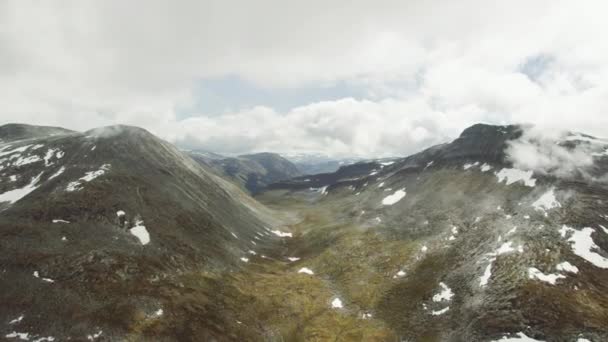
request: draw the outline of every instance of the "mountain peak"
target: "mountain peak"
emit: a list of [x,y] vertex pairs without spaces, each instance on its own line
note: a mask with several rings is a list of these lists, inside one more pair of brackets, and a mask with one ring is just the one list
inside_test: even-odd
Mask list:
[[34,138],[54,135],[75,133],[73,131],[59,127],[49,126],[40,126],[16,123],[9,123],[0,126],[0,141],[10,141]]
[[102,138],[108,138],[116,136],[124,136],[122,135],[130,136],[134,135],[139,136],[153,136],[153,134],[143,128],[135,126],[125,125],[112,125],[92,129],[85,132],[86,135],[91,136]]
[[522,130],[522,125],[495,125],[480,123],[471,126],[463,130],[459,137],[460,138],[474,137],[494,135],[498,135],[502,136],[506,135],[521,134]]

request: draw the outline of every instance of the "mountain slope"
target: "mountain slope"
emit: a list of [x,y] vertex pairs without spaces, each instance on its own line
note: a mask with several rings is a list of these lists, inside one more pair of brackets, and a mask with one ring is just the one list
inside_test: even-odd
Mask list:
[[449,144],[439,145],[405,158],[355,163],[331,173],[299,177],[275,183],[252,199],[227,180],[141,129],[119,127],[15,141],[0,146],[0,237],[2,273],[0,277],[0,318],[5,324],[0,332],[6,339],[54,337],[59,340],[262,341],[600,341],[608,340],[608,184],[608,141],[577,133],[546,137],[528,127],[474,125]]
[[[137,331],[144,335],[151,332],[147,325],[157,325],[155,314],[171,308],[171,317],[177,318],[189,311],[176,277],[188,272],[205,272],[210,285],[215,274],[240,269],[250,250],[261,248],[277,237],[269,231],[277,221],[271,218],[268,211],[232,185],[205,169],[171,145],[138,128],[122,126],[113,126],[86,132],[32,137],[0,145],[0,236],[2,275],[0,279],[0,320],[8,322],[24,315],[19,322],[5,327],[7,336],[13,331],[39,337],[52,336],[63,341],[68,337],[79,340],[103,330],[103,339],[120,339]],[[209,315],[200,335],[192,334],[193,339],[222,334],[216,331],[214,319],[223,313],[217,312]],[[175,336],[175,329],[183,329],[187,322],[163,328],[164,333]]]
[[301,174],[298,170],[295,165],[279,155],[274,153],[262,153],[243,155],[233,158],[216,158],[194,152],[188,152],[191,157],[203,165],[210,167],[215,170],[217,174],[229,180],[250,193],[255,194],[261,191],[270,184],[295,177]]
[[[539,341],[576,341],[580,338],[596,341],[607,340],[608,299],[608,185],[596,176],[607,174],[608,142],[584,135],[570,134],[550,143],[545,156],[536,139],[527,139],[526,127],[477,125],[466,130],[452,143],[436,146],[409,157],[382,164],[374,162],[344,167],[335,173],[301,178],[277,184],[257,198],[269,205],[305,212],[305,221],[294,231],[296,242],[288,254],[300,258],[289,272],[305,267],[315,273],[313,277],[328,280],[330,296],[341,299],[343,315],[358,316],[383,324],[392,340],[467,341],[489,341],[526,336]],[[534,150],[546,165],[557,153],[562,164],[583,152],[592,158],[593,164],[578,165],[575,172],[565,175],[554,167],[541,170],[526,170],[513,167],[523,161],[514,158],[518,144],[526,144],[524,151]]]
[[75,133],[74,131],[73,131],[58,127],[42,126],[35,126],[23,124],[6,124],[1,126],[0,127],[0,143],[4,143],[16,140],[57,135]]
[[316,153],[289,153],[282,156],[293,163],[303,175],[311,175],[323,173],[329,173],[337,171],[342,166],[362,161],[362,158],[335,158],[327,155]]

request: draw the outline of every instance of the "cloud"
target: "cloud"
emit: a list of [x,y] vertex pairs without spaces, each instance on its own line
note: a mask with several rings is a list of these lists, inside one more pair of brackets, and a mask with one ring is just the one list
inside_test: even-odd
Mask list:
[[[573,129],[601,136],[608,126],[608,41],[598,33],[608,30],[604,15],[608,5],[598,1],[511,1],[498,4],[479,0],[447,1],[309,1],[305,2],[255,1],[182,1],[178,4],[165,1],[76,1],[42,2],[26,1],[5,1],[0,4],[0,103],[0,124],[10,122],[57,125],[80,130],[118,123],[142,126],[171,141],[188,146],[235,153],[256,150],[311,150],[337,154],[378,155],[407,154],[457,135],[465,127],[474,123],[531,123],[553,130]],[[342,83],[366,96],[344,94],[344,98],[315,96],[312,102],[292,108],[275,108],[264,100],[247,100],[250,107],[204,112],[197,89],[208,80],[235,77],[267,93],[288,89],[291,95],[303,89],[327,89]]]
[[608,147],[608,140],[594,138],[566,131],[547,130],[537,126],[525,126],[523,134],[519,139],[510,141],[506,151],[509,160],[513,163],[514,167],[524,170],[532,170],[536,173],[563,178],[585,178],[589,180],[601,180],[602,175],[595,175],[593,167],[596,161],[595,157],[603,155]]
[[[240,153],[246,151],[313,152],[323,151],[332,155],[387,156],[403,155],[414,152],[429,145],[449,140],[449,133],[457,134],[461,127],[452,127],[445,113],[433,111],[425,102],[415,101],[402,102],[389,99],[379,101],[347,99],[321,102],[295,108],[286,113],[279,113],[270,108],[258,107],[245,111],[232,114],[213,117],[198,117],[180,121],[165,129],[176,133],[167,137],[179,145],[191,148],[202,147],[215,151],[227,153]],[[472,123],[479,119],[474,116],[468,120]]]

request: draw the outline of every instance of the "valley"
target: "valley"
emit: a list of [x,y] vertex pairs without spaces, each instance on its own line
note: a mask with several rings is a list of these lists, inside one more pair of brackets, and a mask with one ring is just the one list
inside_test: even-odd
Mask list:
[[585,148],[589,154],[597,154],[592,169],[566,177],[514,168],[505,151],[522,136],[520,127],[475,125],[449,144],[435,146],[412,156],[386,161],[364,161],[344,166],[334,173],[299,176],[274,183],[250,197],[242,187],[145,131],[129,127],[113,127],[83,133],[31,130],[23,137],[11,129],[10,141],[0,145],[2,198],[11,198],[0,203],[1,267],[0,321],[5,322],[1,335],[10,340],[247,341],[600,341],[608,338],[608,188],[595,178],[605,173],[604,143],[566,140],[564,149]]

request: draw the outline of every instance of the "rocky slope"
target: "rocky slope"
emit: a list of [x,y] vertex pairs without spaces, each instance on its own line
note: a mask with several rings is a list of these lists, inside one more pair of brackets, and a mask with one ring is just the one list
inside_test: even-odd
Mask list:
[[608,219],[608,141],[580,134],[544,136],[527,127],[474,125],[449,144],[439,145],[405,158],[357,163],[330,173],[299,177],[273,184],[253,199],[214,172],[141,129],[122,127],[15,140],[0,145],[0,265],[0,320],[4,339],[46,340],[224,341],[608,341]]
[[[82,340],[99,337],[103,340],[137,340],[162,339],[164,335],[174,337],[189,329],[187,291],[176,277],[193,272],[204,273],[209,280],[204,283],[211,287],[213,275],[240,269],[252,251],[270,243],[277,236],[269,232],[276,221],[270,217],[269,212],[244,193],[201,166],[169,144],[138,128],[122,126],[113,126],[81,133],[52,130],[52,134],[38,134],[45,129],[34,129],[35,135],[7,134],[0,137],[5,142],[0,145],[0,290],[0,317],[2,336],[36,340],[43,338]],[[192,338],[198,340],[208,335],[224,335],[214,320],[221,313],[212,313],[198,326],[201,334],[191,333]],[[164,311],[178,320],[181,316],[182,324],[163,325]],[[9,132],[31,132],[33,128],[12,126]]]
[[[338,311],[383,324],[384,340],[473,341],[515,340],[528,341],[602,341],[608,339],[608,226],[608,187],[605,182],[608,141],[573,133],[550,141],[528,136],[523,127],[476,125],[466,130],[452,143],[433,147],[418,154],[388,163],[375,162],[344,167],[335,173],[297,179],[273,185],[260,199],[270,204],[303,206],[309,210],[307,219],[328,214],[330,218],[325,224],[303,225],[295,235],[300,241],[291,255],[300,257],[292,271],[305,266],[317,277],[331,283],[330,297],[339,298],[342,304]],[[519,169],[513,166],[527,163],[531,151],[538,170]],[[359,328],[351,326],[351,332],[356,333]]]

